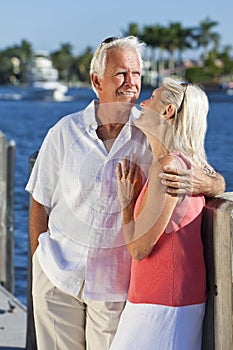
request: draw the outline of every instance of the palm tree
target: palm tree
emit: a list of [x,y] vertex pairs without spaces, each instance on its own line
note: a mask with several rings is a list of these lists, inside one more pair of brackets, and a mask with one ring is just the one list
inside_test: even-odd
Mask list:
[[207,16],[207,18],[201,22],[200,23],[198,28],[193,28],[193,37],[196,42],[198,48],[199,47],[203,47],[203,57],[204,59],[208,58],[210,46],[213,44],[213,48],[217,48],[219,44],[220,36],[218,33],[212,31],[213,28],[218,25],[218,21],[214,21],[210,20]]
[[156,50],[159,46],[160,44],[159,25],[155,25],[151,26],[144,26],[143,29],[142,33],[142,37],[144,41],[151,49],[151,57],[152,63],[156,68]]
[[72,54],[72,45],[69,43],[62,43],[60,49],[56,51],[51,53],[50,55],[52,59],[54,67],[58,70],[60,79],[68,82],[71,77],[72,73],[72,68],[74,64],[74,58]]
[[130,23],[128,29],[129,30],[123,31],[123,35],[126,36],[137,36],[135,37],[141,38],[140,31],[138,24],[137,24],[133,22],[134,23]]
[[192,28],[188,27],[186,28],[182,28],[182,26],[180,32],[179,41],[177,47],[179,56],[178,59],[178,63],[181,64],[182,64],[183,60],[183,52],[188,49],[191,49],[192,47]]
[[26,40],[22,40],[19,49],[19,54],[21,65],[21,81],[24,82],[25,82],[27,75],[27,73],[26,73],[28,61],[32,58],[33,53],[32,44]]
[[233,60],[231,59],[231,55],[232,47],[233,46],[227,45],[223,47],[222,52],[218,52],[217,56],[221,61],[223,63],[222,74],[228,77],[227,78],[226,80],[232,80],[233,78]]
[[[169,68],[171,72],[175,70],[175,66],[179,66],[182,62],[182,55],[183,51],[191,47],[192,32],[191,28],[183,28],[181,23],[179,22],[171,22],[167,28],[166,29],[166,46],[169,53]],[[175,56],[175,54],[176,50],[179,56],[176,60]]]
[[84,52],[84,53],[77,57],[75,64],[74,70],[73,81],[77,80],[77,75],[79,80],[79,81],[86,82],[90,83],[89,69],[91,61],[93,55],[93,51],[91,47],[87,47]]
[[156,51],[157,51],[161,43],[160,26],[158,25],[154,25],[152,26],[145,26],[143,27],[142,36],[143,41],[147,44],[151,52],[151,57],[149,58],[149,52],[146,58],[148,62],[148,60],[150,60],[150,65],[146,68],[150,70],[150,76],[153,81],[150,82],[154,85],[158,83],[154,81],[156,78],[156,81],[159,74],[158,71],[158,63]]

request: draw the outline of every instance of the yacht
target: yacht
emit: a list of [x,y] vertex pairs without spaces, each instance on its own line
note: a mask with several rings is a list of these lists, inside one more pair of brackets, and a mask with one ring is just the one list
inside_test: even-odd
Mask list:
[[69,96],[66,95],[68,88],[65,84],[60,83],[58,79],[58,71],[54,68],[51,60],[48,53],[42,52],[37,52],[30,61],[27,68],[27,87],[25,90],[24,99],[41,100],[54,100],[61,101],[68,100]]

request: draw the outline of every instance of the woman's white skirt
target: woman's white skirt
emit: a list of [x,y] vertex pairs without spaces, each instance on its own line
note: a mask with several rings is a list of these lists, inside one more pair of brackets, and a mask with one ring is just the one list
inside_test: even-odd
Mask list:
[[160,305],[148,304],[134,304],[127,301],[126,305],[121,317],[116,335],[110,348],[110,350],[200,350],[202,341],[202,327],[205,310],[205,303],[194,305],[178,307],[172,307]]

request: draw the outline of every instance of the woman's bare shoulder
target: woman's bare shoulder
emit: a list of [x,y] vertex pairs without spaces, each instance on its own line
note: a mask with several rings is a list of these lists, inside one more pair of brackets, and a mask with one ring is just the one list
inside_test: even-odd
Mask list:
[[168,166],[175,169],[177,168],[179,169],[184,167],[184,162],[178,157],[171,154],[169,154],[163,157],[158,160],[161,167]]
[[165,166],[168,166],[174,168],[179,168],[181,167],[181,163],[179,159],[171,154],[169,154],[160,158],[156,161],[154,161],[151,167],[151,171],[153,172],[159,169],[160,167],[161,169]]

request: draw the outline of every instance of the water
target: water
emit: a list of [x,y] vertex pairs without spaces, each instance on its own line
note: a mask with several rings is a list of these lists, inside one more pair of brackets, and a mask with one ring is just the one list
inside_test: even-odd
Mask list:
[[[28,179],[29,169],[29,157],[39,148],[44,137],[50,127],[63,116],[81,109],[85,107],[92,99],[94,95],[92,91],[84,88],[71,90],[70,93],[75,99],[69,102],[59,102],[25,101],[18,99],[19,89],[11,90],[13,89],[0,88],[0,98],[7,95],[7,99],[0,100],[0,129],[6,136],[8,141],[15,140],[16,144],[15,183],[14,223],[15,245],[14,263],[15,267],[15,295],[22,303],[26,305],[27,291],[27,262],[28,240],[28,194],[24,189]],[[233,140],[232,136],[233,132],[233,96],[227,96],[223,93],[213,93],[209,95],[210,103],[210,111],[208,121],[208,130],[206,140],[206,148],[209,162],[225,177],[227,184],[227,191],[233,191]],[[148,97],[151,91],[142,91],[140,99]],[[9,100],[9,96],[12,97],[12,90],[15,94],[15,98]]]

